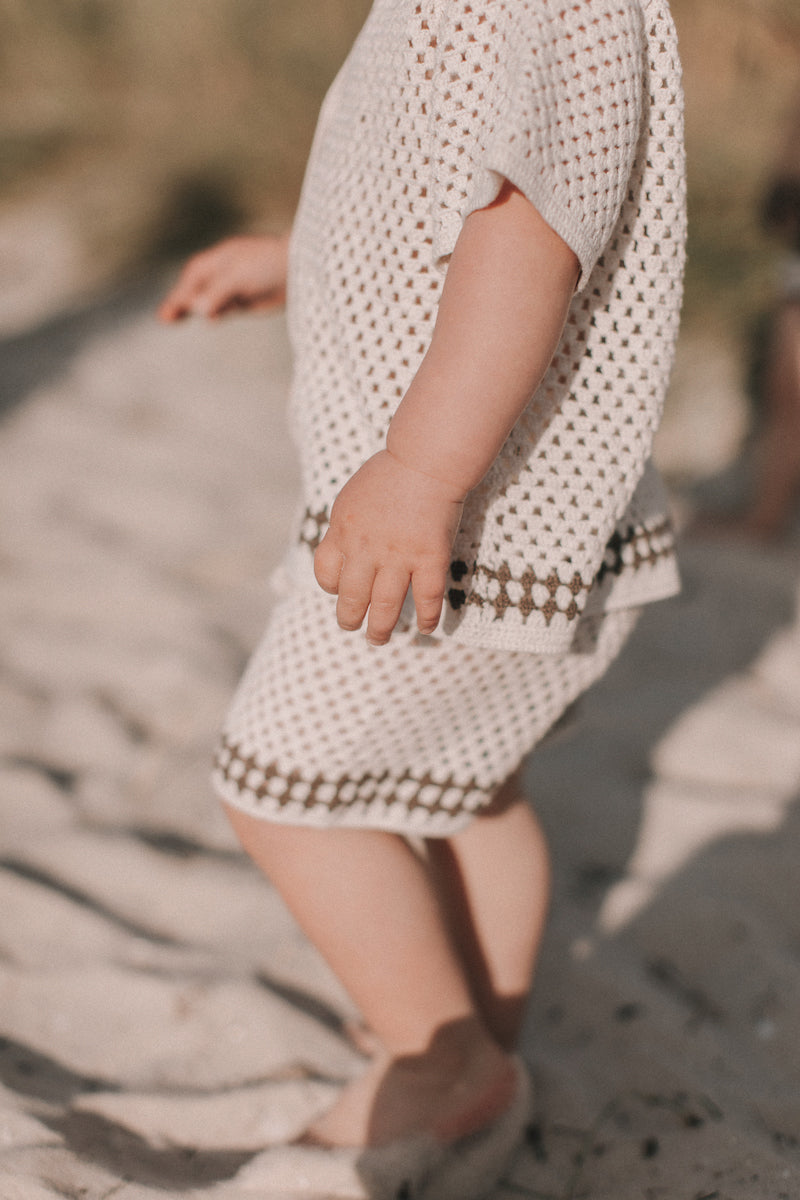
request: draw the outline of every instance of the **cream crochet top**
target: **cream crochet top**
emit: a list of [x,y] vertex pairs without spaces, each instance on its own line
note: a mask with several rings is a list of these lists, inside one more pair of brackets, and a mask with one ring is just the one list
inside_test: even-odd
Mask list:
[[581,276],[561,343],[548,372],[486,478],[468,499],[451,564],[443,631],[462,642],[541,652],[564,652],[583,612],[643,603],[675,592],[677,575],[663,489],[650,460],[652,438],[660,417],[677,334],[684,255],[685,210],[680,71],[673,25],[665,0],[376,0],[363,29],[323,105],[292,238],[289,319],[296,365],[289,411],[302,459],[305,506],[293,566],[306,576],[337,491],[364,460],[382,446],[390,420],[429,344],[447,263],[466,215],[495,198],[505,176],[524,192],[580,259]]

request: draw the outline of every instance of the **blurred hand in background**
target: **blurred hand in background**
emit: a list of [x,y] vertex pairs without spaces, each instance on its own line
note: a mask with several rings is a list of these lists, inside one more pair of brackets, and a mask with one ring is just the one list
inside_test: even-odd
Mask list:
[[214,319],[235,312],[270,311],[285,303],[288,248],[288,234],[281,236],[241,236],[229,238],[189,258],[177,281],[160,306],[159,315],[164,322],[172,322],[195,315]]

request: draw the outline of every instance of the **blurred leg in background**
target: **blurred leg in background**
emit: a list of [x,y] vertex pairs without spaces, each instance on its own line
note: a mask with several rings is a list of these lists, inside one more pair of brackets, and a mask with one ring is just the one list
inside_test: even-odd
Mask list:
[[759,538],[773,538],[785,533],[800,499],[800,294],[780,304],[774,317],[769,338],[762,397],[763,408],[762,425],[755,448],[753,489],[750,504],[739,523],[743,532]]

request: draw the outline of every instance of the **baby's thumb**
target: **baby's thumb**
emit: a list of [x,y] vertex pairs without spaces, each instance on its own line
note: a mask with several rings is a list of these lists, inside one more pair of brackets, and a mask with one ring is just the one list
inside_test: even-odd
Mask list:
[[338,592],[339,583],[344,557],[337,545],[334,537],[329,529],[314,553],[314,572],[317,582],[324,591],[333,594]]

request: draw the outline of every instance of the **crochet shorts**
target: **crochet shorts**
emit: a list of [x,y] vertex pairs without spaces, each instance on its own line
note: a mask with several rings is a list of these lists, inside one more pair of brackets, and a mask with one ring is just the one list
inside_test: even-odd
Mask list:
[[570,653],[546,655],[468,647],[446,638],[421,636],[410,626],[398,629],[385,647],[369,647],[362,633],[344,633],[335,622],[335,599],[321,592],[298,590],[281,600],[234,696],[217,753],[213,777],[216,790],[228,804],[267,820],[318,827],[345,826],[384,829],[418,836],[449,836],[490,804],[495,792],[576,697],[601,676],[619,652],[636,621],[638,610],[630,608],[580,619]]

